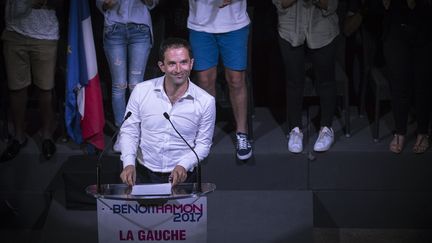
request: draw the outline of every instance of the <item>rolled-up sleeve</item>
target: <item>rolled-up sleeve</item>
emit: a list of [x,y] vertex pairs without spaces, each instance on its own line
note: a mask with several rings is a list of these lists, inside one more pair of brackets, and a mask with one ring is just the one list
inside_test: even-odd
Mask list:
[[[215,100],[212,96],[208,101],[203,108],[203,112],[202,116],[197,133],[195,141],[195,145],[194,149],[198,156],[200,161],[201,161],[208,156],[212,143],[213,135],[214,131],[216,114]],[[197,159],[194,153],[192,152],[185,154],[178,164],[183,167],[188,171],[191,171],[197,164]]]

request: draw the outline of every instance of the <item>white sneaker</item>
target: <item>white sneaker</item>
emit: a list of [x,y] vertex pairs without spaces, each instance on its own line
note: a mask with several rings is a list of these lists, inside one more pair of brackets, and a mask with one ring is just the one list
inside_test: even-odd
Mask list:
[[299,153],[303,151],[303,134],[300,130],[299,127],[294,127],[289,134],[288,149],[290,152],[295,153]]
[[328,150],[330,148],[334,141],[334,133],[332,129],[325,126],[323,127],[322,127],[319,133],[319,135],[314,145],[314,151],[319,152],[324,152]]

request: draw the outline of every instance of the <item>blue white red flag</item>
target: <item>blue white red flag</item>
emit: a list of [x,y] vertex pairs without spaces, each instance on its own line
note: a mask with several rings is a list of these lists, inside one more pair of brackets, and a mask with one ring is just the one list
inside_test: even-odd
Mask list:
[[88,0],[72,0],[70,3],[69,24],[68,43],[67,68],[67,74],[65,114],[65,119],[67,131],[69,135],[76,143],[80,144],[84,142],[92,144],[101,151],[104,147],[104,140],[103,129],[105,121],[104,116],[100,84],[97,67],[96,57],[90,13],[89,9]]

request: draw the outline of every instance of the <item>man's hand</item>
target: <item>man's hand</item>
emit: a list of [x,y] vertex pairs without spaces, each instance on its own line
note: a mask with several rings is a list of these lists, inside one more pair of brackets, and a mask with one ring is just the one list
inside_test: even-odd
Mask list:
[[131,186],[135,185],[136,179],[136,170],[134,165],[127,165],[123,170],[120,175],[120,177],[123,182],[124,183],[130,186]]
[[298,1],[296,0],[281,0],[281,7],[285,9],[286,8],[290,7],[296,2]]
[[221,8],[223,8],[230,4],[231,4],[232,0],[223,0],[222,4],[218,7]]
[[153,4],[153,0],[141,0],[144,4],[148,6],[152,6]]
[[407,4],[410,9],[413,10],[415,8],[416,4],[416,0],[407,0]]
[[114,7],[114,5],[118,4],[117,3],[117,0],[104,0],[102,7],[104,11],[105,11]]
[[170,177],[171,183],[172,181],[172,186],[174,186],[185,181],[187,178],[187,172],[185,168],[179,165],[177,165],[171,173]]
[[32,0],[32,8],[35,9],[39,9],[46,5],[47,4],[47,0]]
[[387,11],[389,9],[391,2],[391,0],[382,0],[383,2],[384,7]]

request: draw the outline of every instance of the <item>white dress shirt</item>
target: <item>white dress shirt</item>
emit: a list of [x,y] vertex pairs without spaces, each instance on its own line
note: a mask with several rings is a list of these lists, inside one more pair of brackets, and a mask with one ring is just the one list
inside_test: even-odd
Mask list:
[[119,137],[119,142],[121,150],[121,159],[123,162],[123,167],[130,165],[135,165],[136,160],[151,171],[167,173],[172,171],[176,165],[180,165],[188,171],[192,171],[197,164],[197,158],[190,149],[174,130],[169,122],[163,115],[164,111],[168,113],[172,122],[176,128],[189,144],[193,147],[201,161],[208,155],[211,147],[214,130],[216,109],[214,97],[189,81],[188,89],[182,97],[172,105],[167,95],[164,90],[164,76],[140,83],[135,87],[130,97],[126,110],[126,114],[131,111],[131,116],[125,121],[121,127]]

